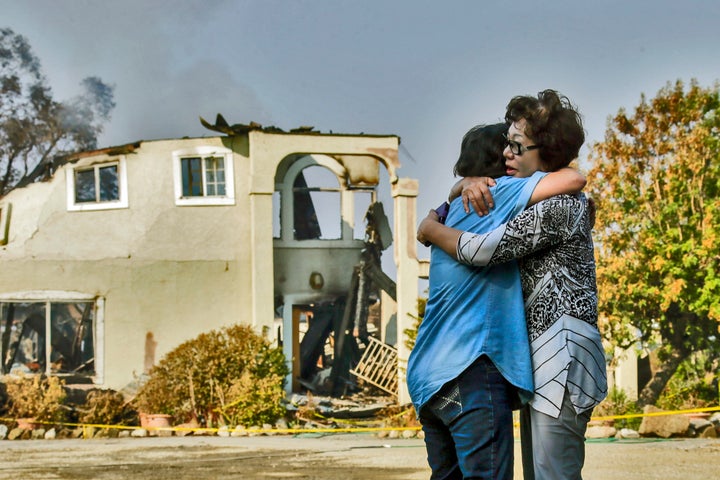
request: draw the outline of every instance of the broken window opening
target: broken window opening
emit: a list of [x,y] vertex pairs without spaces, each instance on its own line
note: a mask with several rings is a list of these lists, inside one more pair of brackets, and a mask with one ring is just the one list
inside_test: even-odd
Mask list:
[[298,173],[293,182],[293,201],[294,239],[299,240],[320,239],[325,240],[342,238],[341,205],[341,191],[338,180],[334,173],[322,166],[308,166]]
[[95,375],[95,301],[63,302],[12,302],[0,302],[0,333],[2,340],[2,369],[4,374],[21,372],[29,374],[40,373],[59,375],[75,375],[81,377],[90,377]]
[[280,239],[281,237],[282,210],[281,199],[281,194],[278,190],[274,191],[272,196],[273,210],[273,239]]
[[367,227],[366,228],[365,216],[368,209],[375,200],[375,191],[353,191],[354,199],[354,215],[353,238],[359,240],[365,240]]
[[6,245],[9,240],[9,227],[11,214],[12,204],[8,203],[0,206],[0,245]]

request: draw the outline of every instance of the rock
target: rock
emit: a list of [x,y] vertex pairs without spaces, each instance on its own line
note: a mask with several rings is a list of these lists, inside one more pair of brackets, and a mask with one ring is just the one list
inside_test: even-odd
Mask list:
[[610,438],[615,436],[617,432],[616,427],[608,426],[591,426],[586,429],[585,438],[595,439],[604,438]]
[[43,439],[46,431],[44,428],[36,428],[38,429],[33,429],[31,432],[31,436],[32,440]]
[[5,439],[7,436],[8,432],[8,428],[6,425],[2,424],[0,424],[0,440]]
[[18,428],[13,428],[8,434],[7,436],[8,440],[14,440],[20,438],[25,431],[24,429]]
[[636,431],[632,429],[626,428],[622,428],[618,433],[619,437],[622,438],[631,439],[635,439],[640,438],[640,434]]
[[702,431],[708,427],[713,426],[713,423],[706,419],[698,418],[690,418],[690,426],[699,432]]
[[[644,416],[639,429],[639,434],[643,436],[656,436],[664,438],[668,438],[674,435],[684,435],[690,427],[690,421],[688,417],[684,415],[678,414],[678,415]],[[644,414],[663,412],[663,410],[651,405],[647,405],[644,408]]]
[[55,428],[50,428],[52,429],[47,430],[44,435],[44,439],[49,440],[55,439],[57,436],[57,432],[56,432]]
[[175,435],[185,437],[183,436],[193,435],[196,429],[200,428],[200,424],[197,420],[193,418],[189,422],[176,425],[175,428]]
[[712,424],[708,427],[703,429],[702,431],[698,430],[698,437],[701,438],[717,438],[718,434],[716,428]]
[[128,438],[131,436],[131,432],[127,430],[121,430],[118,434],[118,438]]
[[720,412],[716,412],[712,414],[708,420],[712,423],[717,427],[720,426]]
[[217,432],[217,436],[224,437],[230,437],[230,434],[229,429],[226,425],[222,425],[224,426],[219,427]]
[[401,435],[403,439],[404,438],[406,439],[410,438],[414,438],[416,436],[416,432],[413,430],[404,430]]
[[138,428],[140,429],[135,429],[131,432],[130,436],[132,437],[143,438],[148,436],[148,431],[142,428]]
[[400,435],[399,431],[395,430],[391,430],[388,434],[388,438],[395,439],[399,438],[400,436]]
[[244,437],[248,436],[248,433],[245,427],[241,425],[239,425],[234,428],[230,434],[231,437]]

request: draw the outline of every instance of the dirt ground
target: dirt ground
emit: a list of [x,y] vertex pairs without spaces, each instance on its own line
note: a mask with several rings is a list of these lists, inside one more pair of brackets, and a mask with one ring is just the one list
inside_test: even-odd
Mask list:
[[[278,436],[226,438],[220,437],[165,437],[77,440],[52,440],[0,441],[0,479],[97,479],[101,480],[140,479],[166,480],[245,479],[390,480],[417,480],[429,478],[422,439],[381,439],[369,434],[338,434],[321,436]],[[691,439],[654,441],[646,439],[637,441],[616,441],[588,442],[584,479],[589,480],[678,480],[718,478],[720,467],[720,439]],[[519,443],[516,443],[516,479],[523,478],[519,461]]]

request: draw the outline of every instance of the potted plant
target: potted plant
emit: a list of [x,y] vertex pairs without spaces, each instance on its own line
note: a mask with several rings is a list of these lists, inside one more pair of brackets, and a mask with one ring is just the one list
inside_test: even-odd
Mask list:
[[21,428],[32,428],[39,424],[55,424],[63,421],[66,411],[63,405],[67,397],[62,380],[56,377],[42,377],[38,375],[29,376],[22,375],[18,377],[5,379],[9,407],[8,414],[15,418]]

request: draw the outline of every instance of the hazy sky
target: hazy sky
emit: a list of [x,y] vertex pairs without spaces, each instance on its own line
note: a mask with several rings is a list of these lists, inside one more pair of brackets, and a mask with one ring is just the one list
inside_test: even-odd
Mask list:
[[231,123],[255,122],[288,130],[306,124],[324,132],[394,134],[402,137],[400,175],[420,180],[419,216],[441,201],[454,181],[451,173],[462,135],[474,124],[499,121],[511,96],[553,88],[568,96],[582,111],[587,133],[586,154],[590,144],[603,138],[607,118],[621,107],[634,108],[643,93],[652,98],[668,81],[697,79],[706,87],[720,79],[720,3],[715,0],[570,1],[424,0],[0,0],[0,25],[26,36],[40,61],[57,100],[65,100],[79,92],[79,82],[86,76],[98,76],[115,87],[116,109],[99,142],[102,147],[146,139],[214,135],[199,124],[199,115],[212,122],[219,111]]

